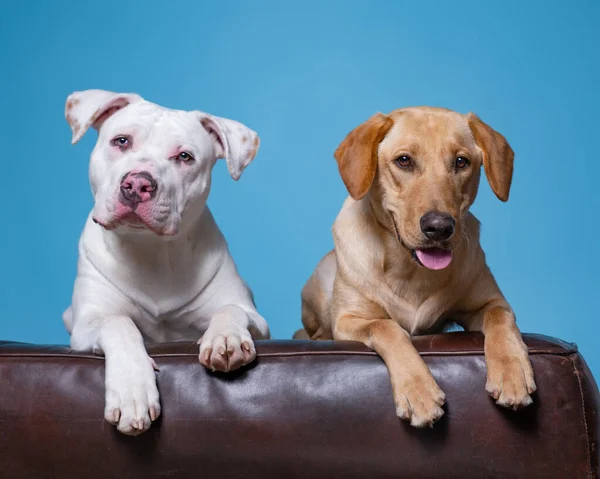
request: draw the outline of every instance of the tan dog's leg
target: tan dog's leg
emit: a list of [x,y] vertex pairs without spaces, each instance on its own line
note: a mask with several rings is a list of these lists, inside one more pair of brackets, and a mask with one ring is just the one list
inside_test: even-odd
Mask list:
[[466,325],[468,330],[481,330],[485,336],[485,354],[487,370],[487,377],[486,390],[496,401],[498,405],[516,410],[532,403],[531,394],[537,390],[527,348],[523,341],[513,313],[507,308],[497,305],[491,305],[483,310],[482,318]]
[[311,339],[305,329],[300,329],[296,331],[293,336],[292,339],[299,340],[307,340]]
[[336,260],[334,252],[331,251],[321,259],[311,276],[303,288],[301,293],[302,311],[302,319],[303,329],[298,331],[294,335],[294,339],[328,340],[333,339],[331,328],[330,313],[330,305],[333,285],[336,273]]
[[445,395],[437,384],[430,371],[414,347],[407,332],[400,327],[397,323],[389,319],[364,319],[346,314],[339,317],[335,323],[334,338],[338,340],[353,340],[361,342],[378,353],[382,358],[387,367],[390,376],[393,396],[397,415],[403,419],[410,420],[411,425],[417,427],[430,426],[443,415],[443,405],[445,401]]

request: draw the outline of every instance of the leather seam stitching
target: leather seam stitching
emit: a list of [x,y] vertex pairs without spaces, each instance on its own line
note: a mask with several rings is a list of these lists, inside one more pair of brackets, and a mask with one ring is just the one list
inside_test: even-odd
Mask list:
[[[351,356],[379,356],[373,351],[306,351],[302,352],[284,352],[262,353],[258,352],[257,357],[284,357],[307,356],[338,356],[342,355]],[[104,355],[92,355],[72,353],[0,353],[0,359],[5,358],[59,358],[90,359],[95,360],[100,359],[104,359]],[[419,355],[426,357],[437,357],[484,356],[484,350],[479,351],[453,351],[445,352],[441,351],[435,352],[420,352]],[[572,351],[562,351],[530,350],[529,355],[570,356],[577,354]],[[160,353],[150,354],[151,357],[160,358],[190,357],[197,358],[197,353]]]
[[585,408],[585,402],[583,388],[581,380],[580,373],[576,365],[574,357],[577,354],[573,354],[569,356],[572,364],[575,376],[576,376],[579,388],[581,399],[583,420],[585,428],[586,436],[587,448],[588,464],[588,477],[593,479],[592,470],[592,461],[590,447],[589,431],[588,426]]

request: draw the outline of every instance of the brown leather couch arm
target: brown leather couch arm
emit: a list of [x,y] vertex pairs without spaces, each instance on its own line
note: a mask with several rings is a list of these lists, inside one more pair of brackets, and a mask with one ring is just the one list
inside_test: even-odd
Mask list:
[[415,343],[447,397],[446,415],[431,429],[415,430],[395,416],[387,371],[378,356],[360,344],[348,342],[266,341],[257,343],[258,359],[252,366],[229,375],[209,373],[197,361],[197,345],[189,343],[170,344],[149,348],[160,369],[157,375],[163,410],[162,417],[144,434],[135,438],[121,435],[103,419],[104,387],[104,358],[62,347],[0,342],[0,478],[279,478],[463,478],[598,478],[599,398],[597,385],[575,346],[547,337],[526,335],[538,386],[533,405],[518,413],[501,409],[484,393],[485,373],[482,335],[461,332],[415,338]]

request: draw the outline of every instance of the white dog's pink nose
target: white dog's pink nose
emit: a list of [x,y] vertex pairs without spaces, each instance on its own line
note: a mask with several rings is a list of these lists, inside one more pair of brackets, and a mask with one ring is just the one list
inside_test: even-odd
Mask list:
[[138,204],[151,200],[156,195],[158,186],[156,181],[149,172],[145,171],[139,172],[130,172],[123,176],[120,187],[120,202],[127,206],[129,206],[135,210]]

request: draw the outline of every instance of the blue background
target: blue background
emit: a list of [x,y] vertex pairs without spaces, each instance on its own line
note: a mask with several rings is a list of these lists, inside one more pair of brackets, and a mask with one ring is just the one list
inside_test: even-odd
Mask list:
[[97,135],[92,131],[74,148],[63,114],[65,98],[71,91],[92,88],[138,92],[147,99],[172,108],[197,109],[240,120],[261,134],[260,153],[237,184],[229,178],[223,161],[214,170],[210,204],[236,260],[276,338],[288,338],[300,324],[300,291],[320,257],[332,247],[330,227],[346,195],[331,153],[348,132],[378,110],[386,112],[401,106],[425,104],[475,112],[508,138],[516,153],[516,171],[509,203],[498,202],[484,181],[473,210],[483,223],[482,241],[493,272],[515,310],[522,330],[553,335],[578,343],[596,374],[600,374],[598,339],[599,200],[597,190],[600,162],[597,151],[600,103],[599,85],[600,3],[594,0],[563,1],[439,2],[394,1],[204,2],[191,0],[168,2],[3,2],[0,11],[0,140],[2,210],[0,244],[1,297],[0,338],[43,343],[68,343],[60,315],[69,304],[76,268],[77,242],[92,201],[87,175],[88,159]]

